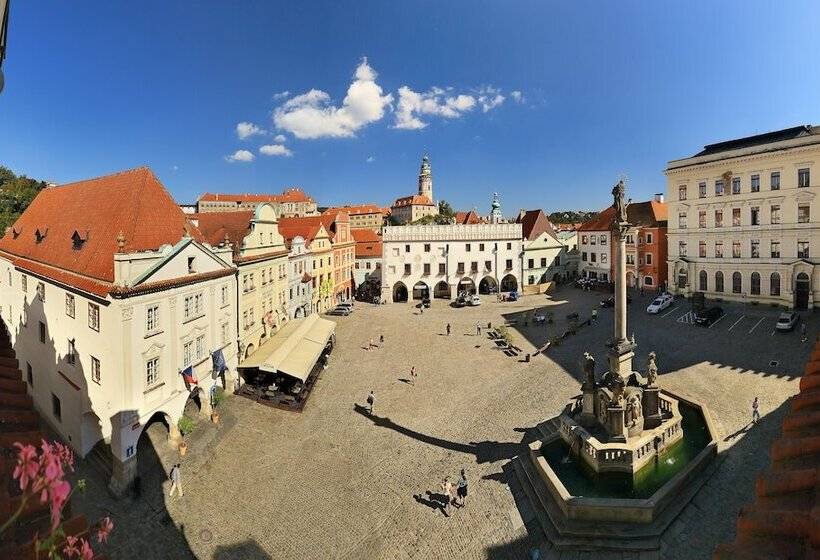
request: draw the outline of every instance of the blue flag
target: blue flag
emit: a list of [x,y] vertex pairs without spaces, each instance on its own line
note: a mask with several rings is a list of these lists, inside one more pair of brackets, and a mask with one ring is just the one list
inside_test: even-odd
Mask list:
[[226,361],[223,353],[221,349],[212,352],[213,370],[215,372],[220,373],[224,372],[227,368]]

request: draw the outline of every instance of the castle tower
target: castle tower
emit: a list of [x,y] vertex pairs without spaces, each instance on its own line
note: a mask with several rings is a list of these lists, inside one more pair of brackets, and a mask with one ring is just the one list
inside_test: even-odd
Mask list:
[[431,165],[430,167],[429,157],[425,154],[422,159],[418,182],[419,185],[418,190],[419,195],[428,197],[431,202],[433,201]]
[[491,211],[489,219],[490,223],[494,223],[495,224],[503,222],[503,217],[500,208],[499,194],[497,192],[493,192],[493,198],[491,204]]

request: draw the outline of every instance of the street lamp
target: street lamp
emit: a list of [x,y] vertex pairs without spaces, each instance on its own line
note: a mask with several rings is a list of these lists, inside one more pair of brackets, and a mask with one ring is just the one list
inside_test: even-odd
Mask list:
[[6,52],[6,47],[10,4],[10,0],[0,0],[0,92],[2,92],[4,85],[4,78],[2,70],[2,65]]

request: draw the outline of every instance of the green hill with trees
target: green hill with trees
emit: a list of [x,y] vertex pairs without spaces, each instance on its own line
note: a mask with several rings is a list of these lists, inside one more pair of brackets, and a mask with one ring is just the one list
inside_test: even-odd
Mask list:
[[17,175],[7,167],[0,165],[0,237],[4,234],[7,228],[11,226],[39,192],[46,187],[46,182],[32,179],[24,175]]

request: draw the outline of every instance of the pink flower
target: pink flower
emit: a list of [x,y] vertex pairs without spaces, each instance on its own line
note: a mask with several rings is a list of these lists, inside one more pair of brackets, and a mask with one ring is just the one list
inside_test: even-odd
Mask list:
[[72,473],[74,470],[75,459],[73,453],[70,447],[59,442],[54,442],[55,451],[61,463],[71,469]]
[[31,445],[24,445],[17,442],[14,445],[19,449],[18,453],[17,464],[13,472],[13,479],[19,479],[21,491],[25,491],[31,481],[36,479],[39,469],[39,465],[37,461],[37,455],[36,448]]
[[94,553],[89,543],[86,539],[81,539],[81,552],[80,550],[82,560],[93,560]]
[[80,550],[77,546],[77,537],[73,536],[66,536],[66,545],[63,549],[63,554],[68,558],[72,558],[80,554]]
[[107,541],[108,536],[113,528],[113,524],[109,517],[105,517],[99,521],[97,530],[96,535],[98,542],[102,543]]
[[64,473],[58,448],[52,446],[43,440],[41,445],[42,453],[40,459],[40,463],[47,483],[63,479]]
[[49,485],[48,490],[51,502],[51,510],[52,532],[59,524],[61,516],[61,512],[70,493],[71,487],[69,483],[63,480],[53,482]]

